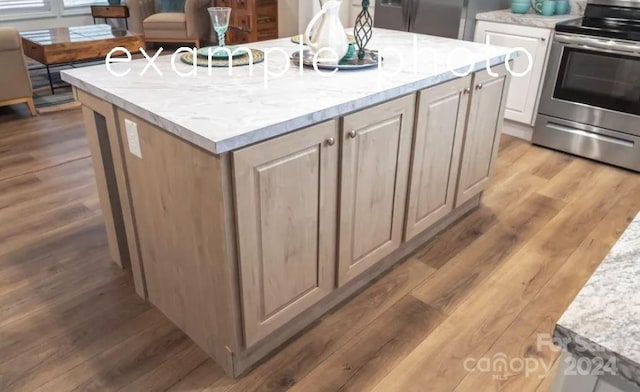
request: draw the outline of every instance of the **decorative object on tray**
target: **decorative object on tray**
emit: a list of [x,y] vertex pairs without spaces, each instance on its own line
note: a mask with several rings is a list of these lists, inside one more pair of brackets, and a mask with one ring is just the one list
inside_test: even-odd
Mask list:
[[[300,42],[300,36],[302,35],[302,37],[303,45],[307,45],[307,42],[302,33],[298,35],[292,36],[291,39],[290,39],[292,43],[299,44]],[[351,44],[355,44],[356,43],[355,38],[354,36],[350,34],[346,34],[348,42]]]
[[[250,56],[246,53],[234,57],[231,64],[233,67],[240,66],[245,66],[251,64],[251,61],[254,64],[261,63],[264,59],[264,51],[256,49],[251,49],[252,56]],[[223,58],[212,57],[211,62],[211,67],[229,67],[229,61],[228,56]],[[203,55],[197,55],[195,60],[197,66],[205,67],[209,67],[209,60],[206,53]],[[179,58],[184,64],[192,65],[194,61],[193,52],[186,52]]]
[[346,36],[344,27],[340,19],[339,13],[342,2],[338,0],[328,0],[322,5],[322,10],[315,15],[307,27],[304,36],[307,45],[314,54],[316,54],[318,62],[322,62],[335,63],[335,58],[342,59],[347,53],[349,49],[349,43]]
[[[336,69],[341,70],[356,70],[376,67],[384,60],[379,56],[377,51],[367,50],[365,49],[363,58],[359,58],[354,47],[352,57],[344,57],[339,63],[323,62],[318,62],[317,65],[318,69],[325,69],[332,70]],[[305,50],[302,55],[302,64],[309,67],[314,67],[314,56],[313,52],[309,50]],[[300,62],[300,52],[294,52],[291,57],[292,60],[297,66]]]
[[220,47],[225,47],[225,35],[228,28],[231,11],[231,7],[209,7],[208,11],[210,15],[212,26],[218,37],[218,43]]
[[358,47],[358,56],[361,60],[364,58],[366,53],[365,49],[371,38],[372,34],[373,21],[370,14],[368,10],[369,4],[369,0],[362,0],[362,10],[357,17],[355,22],[354,33],[356,44]]

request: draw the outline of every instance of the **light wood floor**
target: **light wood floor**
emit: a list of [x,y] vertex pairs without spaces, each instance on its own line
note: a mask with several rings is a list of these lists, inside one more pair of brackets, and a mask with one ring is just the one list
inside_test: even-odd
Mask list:
[[[66,391],[70,390],[183,391],[436,391],[548,391],[551,379],[541,367],[554,365],[559,354],[547,347],[537,350],[537,334],[551,334],[552,326],[640,208],[640,175],[535,147],[513,138],[503,137],[496,176],[480,207],[407,260],[299,336],[247,376],[233,382],[159,312],[135,296],[131,278],[108,260],[106,240],[87,147],[78,109],[26,119],[8,109],[0,109],[0,391]],[[498,373],[465,370],[465,360],[485,358],[534,358],[540,367],[528,374],[513,369]]]

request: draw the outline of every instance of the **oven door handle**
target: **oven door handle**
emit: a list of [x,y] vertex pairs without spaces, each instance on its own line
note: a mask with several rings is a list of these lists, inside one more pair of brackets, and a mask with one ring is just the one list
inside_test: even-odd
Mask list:
[[640,45],[625,44],[618,41],[608,40],[606,41],[592,38],[582,37],[576,37],[557,34],[554,41],[560,44],[577,48],[602,52],[623,54],[636,57],[640,57]]
[[619,145],[630,148],[634,148],[634,142],[622,139],[586,131],[579,129],[566,126],[552,122],[547,123],[547,127],[563,132],[593,139]]

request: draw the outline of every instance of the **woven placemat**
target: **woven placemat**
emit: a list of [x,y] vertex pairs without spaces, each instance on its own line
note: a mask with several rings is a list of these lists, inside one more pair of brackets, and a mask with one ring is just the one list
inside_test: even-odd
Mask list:
[[[249,65],[251,61],[251,57],[246,54],[245,55],[239,56],[232,59],[232,66],[242,66]],[[228,58],[211,58],[211,67],[228,67],[229,63]],[[257,49],[251,49],[253,60],[253,64],[261,63],[264,59],[264,52]],[[193,64],[193,52],[188,52],[183,54],[180,58],[182,62],[189,65]],[[196,62],[197,66],[205,67],[209,66],[208,58],[199,56],[196,56]]]

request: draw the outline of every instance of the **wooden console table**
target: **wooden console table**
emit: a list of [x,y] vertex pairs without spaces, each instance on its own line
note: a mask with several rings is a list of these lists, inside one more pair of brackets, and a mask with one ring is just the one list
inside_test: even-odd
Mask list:
[[137,53],[145,44],[143,35],[112,27],[106,24],[98,25],[64,27],[41,30],[21,32],[24,54],[42,64],[46,67],[52,95],[55,89],[51,78],[50,67],[54,65],[68,64],[104,58],[115,46],[124,47],[132,53]]

